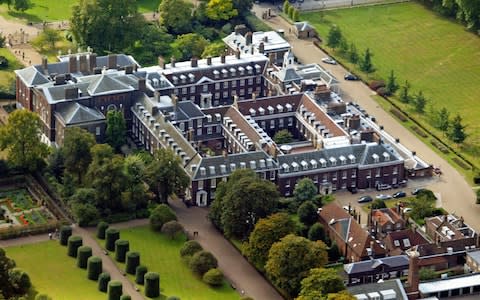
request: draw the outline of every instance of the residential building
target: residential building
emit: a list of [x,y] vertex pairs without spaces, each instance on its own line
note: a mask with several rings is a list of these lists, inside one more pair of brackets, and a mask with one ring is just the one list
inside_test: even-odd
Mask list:
[[406,294],[405,290],[400,280],[401,279],[392,279],[394,280],[389,280],[366,284],[348,286],[347,289],[349,293],[350,293],[359,300],[405,300],[409,299]]
[[474,251],[470,251],[466,253],[466,266],[470,272],[477,273],[479,273],[480,271],[480,250],[476,250]]
[[380,280],[385,280],[402,277],[408,275],[409,261],[407,255],[400,255],[398,256],[391,256],[356,262],[349,263],[344,265],[344,270],[347,280],[347,286],[359,284],[374,283]]

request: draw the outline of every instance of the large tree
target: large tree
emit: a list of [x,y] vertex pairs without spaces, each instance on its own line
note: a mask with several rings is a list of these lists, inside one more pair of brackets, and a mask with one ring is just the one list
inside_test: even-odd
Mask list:
[[92,159],[90,150],[95,144],[95,139],[93,135],[87,131],[78,127],[74,127],[65,129],[65,135],[64,144],[62,148],[65,161],[65,171],[76,176],[77,184],[82,184],[83,180],[83,176],[87,171],[87,169]]
[[254,266],[263,272],[268,258],[268,253],[272,245],[288,234],[295,233],[297,229],[294,221],[285,213],[278,213],[259,220],[249,237],[248,242],[244,244],[243,253]]
[[158,56],[169,57],[171,54],[171,45],[173,38],[166,30],[164,27],[154,23],[150,23],[139,30],[136,40],[125,49],[125,53],[133,55],[138,63],[142,65],[153,65],[158,63]]
[[193,18],[192,14],[193,10],[193,5],[190,1],[180,0],[163,0],[159,6],[159,18],[160,24],[167,28],[168,32],[175,34],[182,34],[187,33],[191,31]]
[[343,282],[343,278],[338,275],[335,269],[315,268],[310,270],[308,276],[301,281],[301,287],[300,296],[307,296],[315,292],[320,292],[324,297],[331,293],[337,293],[341,291],[345,290],[345,286]]
[[122,51],[125,48],[133,43],[137,38],[138,33],[146,24],[144,17],[137,12],[137,0],[81,0],[72,7],[72,16],[70,20],[70,25],[71,31],[77,43],[82,46],[91,46],[97,53],[116,52]]
[[310,178],[305,177],[299,181],[298,182],[293,192],[293,195],[298,204],[299,205],[304,202],[309,200],[313,200],[314,198],[317,194],[317,187],[314,183]]
[[238,15],[238,11],[233,6],[232,0],[209,0],[206,9],[206,16],[210,19],[216,21],[227,21],[234,17]]
[[107,143],[115,149],[115,151],[119,152],[121,147],[125,144],[126,140],[126,123],[122,112],[120,111],[110,110],[112,111],[108,111],[107,116],[106,139]]
[[149,185],[151,190],[157,195],[157,199],[164,203],[168,202],[168,197],[175,193],[182,194],[188,186],[190,182],[189,178],[182,167],[180,158],[175,155],[173,151],[161,148],[154,153],[154,160],[146,167],[146,180]]
[[423,94],[422,90],[421,92],[420,90],[417,95],[416,94],[414,103],[415,111],[419,113],[424,113],[425,107],[427,103],[427,100]]
[[312,225],[318,221],[318,219],[317,206],[311,201],[304,201],[299,207],[297,211],[298,216],[301,223],[302,222],[308,228]]
[[466,126],[462,124],[462,120],[461,116],[457,114],[453,119],[451,123],[450,129],[448,133],[448,136],[450,140],[457,144],[462,144],[467,137],[465,130]]
[[193,57],[200,57],[204,51],[208,44],[208,41],[202,36],[196,33],[187,33],[177,37],[173,44],[174,53],[177,59],[183,60],[187,60]]
[[233,4],[233,7],[237,10],[239,15],[241,16],[245,16],[249,13],[252,8],[253,4],[253,0],[232,0]]
[[147,196],[147,191],[146,186],[144,182],[145,178],[145,171],[146,167],[142,159],[137,155],[130,155],[125,158],[124,163],[124,172],[126,181],[125,182],[124,190],[122,193],[122,207],[128,211],[134,212],[136,209],[141,208],[146,206]]
[[41,142],[41,122],[39,116],[35,113],[22,109],[15,111],[9,115],[8,122],[6,126],[0,128],[0,150],[7,150],[8,159],[13,165],[26,171],[36,171],[48,154],[48,147]]
[[367,48],[364,54],[364,56],[362,60],[360,62],[359,66],[362,71],[368,74],[374,72],[375,70],[375,69],[372,62],[372,56],[373,56],[369,48]]
[[330,28],[327,38],[327,46],[328,46],[334,49],[338,47],[339,46],[342,39],[342,33],[339,27],[335,25],[332,25]]
[[288,293],[292,297],[297,296],[300,291],[301,285],[301,280],[307,277],[310,269],[315,268],[323,267],[328,260],[326,245],[320,241],[313,242],[305,238],[289,234],[281,239],[280,241],[273,244],[269,252],[268,259],[266,266],[266,271],[267,275],[275,285]]

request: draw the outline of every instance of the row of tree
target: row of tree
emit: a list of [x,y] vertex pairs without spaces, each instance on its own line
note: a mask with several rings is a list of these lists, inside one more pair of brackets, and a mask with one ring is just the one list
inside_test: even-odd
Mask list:
[[299,11],[297,8],[290,4],[291,3],[287,0],[285,0],[283,6],[283,13],[287,15],[292,21],[296,22],[300,21],[299,12]]
[[431,7],[436,11],[448,17],[455,18],[460,22],[466,26],[470,30],[475,31],[480,29],[480,2],[477,0],[418,0],[422,3],[426,4]]

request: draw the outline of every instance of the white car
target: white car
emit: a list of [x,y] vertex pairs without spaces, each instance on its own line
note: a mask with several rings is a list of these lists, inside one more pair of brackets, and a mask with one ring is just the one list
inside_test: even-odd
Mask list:
[[403,209],[403,213],[408,213],[412,211],[412,208],[407,207]]
[[321,61],[328,64],[336,65],[338,63],[335,60],[330,57],[324,57],[326,58],[322,58]]
[[381,200],[387,200],[392,198],[392,196],[387,194],[380,194],[376,196],[376,199]]

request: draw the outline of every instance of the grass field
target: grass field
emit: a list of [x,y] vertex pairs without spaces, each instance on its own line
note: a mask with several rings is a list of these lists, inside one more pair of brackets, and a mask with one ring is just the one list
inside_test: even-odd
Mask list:
[[[176,296],[183,300],[220,300],[239,299],[239,295],[226,283],[221,288],[212,288],[202,282],[200,278],[196,277],[192,272],[180,258],[179,251],[184,241],[184,238],[177,238],[177,240],[173,240],[161,234],[151,231],[149,227],[137,227],[135,228],[121,230],[121,238],[129,241],[131,250],[140,252],[140,256],[141,264],[146,265],[150,271],[158,272],[160,275],[160,282],[162,296],[157,299],[165,299],[165,297]],[[135,278],[129,274],[129,278],[133,283]],[[120,268],[124,268],[124,264],[119,264]]]
[[17,266],[25,270],[29,275],[36,291],[48,294],[52,299],[59,300],[79,299],[80,300],[102,300],[106,299],[106,294],[102,293],[97,290],[97,283],[87,279],[86,270],[81,269],[76,267],[76,260],[68,256],[66,247],[60,246],[58,241],[49,241],[40,243],[6,248],[7,255],[16,261]]
[[[372,77],[387,78],[390,70],[394,70],[400,83],[408,79],[414,92],[422,90],[431,104],[438,108],[445,107],[453,114],[459,113],[463,118],[470,136],[460,150],[470,159],[480,166],[480,125],[476,120],[480,112],[480,106],[476,105],[478,87],[480,80],[480,38],[472,33],[466,32],[462,26],[435,14],[415,2],[326,11],[323,17],[317,12],[302,14],[302,18],[308,21],[316,27],[321,37],[325,38],[331,25],[335,24],[340,27],[344,36],[362,52],[368,47],[374,53],[373,62],[378,71]],[[439,132],[432,128],[425,116],[411,113],[440,137]],[[403,107],[408,111],[412,108]]]
[[15,75],[12,70],[18,69],[23,67],[21,64],[9,50],[5,48],[0,48],[0,56],[4,56],[8,60],[9,64],[8,68],[1,70],[0,71],[0,89],[10,88],[9,87],[14,84],[13,83],[15,79]]

